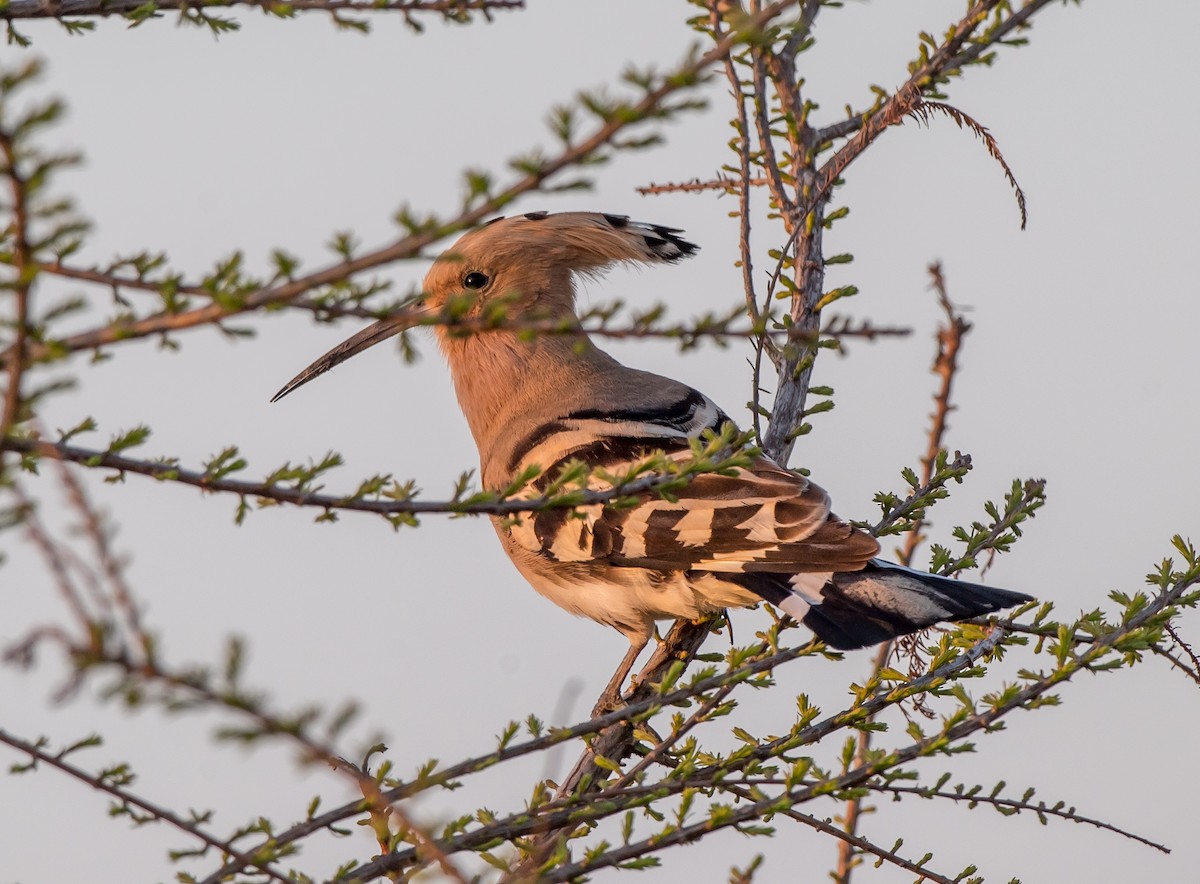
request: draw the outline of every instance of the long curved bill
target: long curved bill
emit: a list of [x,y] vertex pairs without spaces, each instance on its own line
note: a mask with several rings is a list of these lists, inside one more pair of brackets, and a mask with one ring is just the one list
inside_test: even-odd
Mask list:
[[362,330],[330,350],[311,364],[286,384],[272,397],[271,402],[275,402],[310,381],[357,354],[412,327],[420,324],[428,317],[436,315],[437,311],[425,305],[419,305],[380,320]]

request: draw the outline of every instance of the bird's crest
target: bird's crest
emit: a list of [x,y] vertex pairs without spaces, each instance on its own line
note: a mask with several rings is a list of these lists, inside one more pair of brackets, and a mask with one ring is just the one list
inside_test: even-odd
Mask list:
[[552,213],[531,212],[518,216],[497,218],[482,227],[464,235],[446,254],[485,252],[492,255],[515,257],[527,252],[549,253],[572,269],[585,270],[620,262],[675,262],[696,252],[699,246],[682,239],[680,229],[630,220],[629,216],[601,213],[577,212]]
[[454,294],[475,288],[469,274],[480,273],[489,291],[565,289],[569,273],[595,274],[617,263],[674,263],[697,252],[698,246],[682,238],[677,228],[634,221],[623,215],[580,212],[549,213],[533,212],[522,215],[498,218],[462,236],[438,258],[425,279],[425,290],[434,304]]

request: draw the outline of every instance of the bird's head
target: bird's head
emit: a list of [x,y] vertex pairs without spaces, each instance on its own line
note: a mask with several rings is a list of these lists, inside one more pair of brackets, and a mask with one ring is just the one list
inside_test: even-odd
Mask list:
[[573,274],[594,275],[617,263],[673,263],[694,253],[698,247],[680,238],[677,229],[631,221],[625,216],[584,212],[556,213],[534,212],[519,216],[498,219],[465,234],[436,260],[425,277],[422,297],[403,311],[380,320],[335,347],[295,377],[273,397],[275,401],[352,356],[415,325],[424,324],[449,312],[455,316],[473,316],[491,305],[499,305],[508,317],[535,315],[558,317],[573,314],[574,304]]

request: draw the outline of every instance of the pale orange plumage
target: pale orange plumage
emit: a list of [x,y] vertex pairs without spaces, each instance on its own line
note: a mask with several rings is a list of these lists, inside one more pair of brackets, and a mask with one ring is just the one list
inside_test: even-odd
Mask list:
[[[704,616],[726,607],[751,605],[765,599],[792,614],[837,648],[862,647],[939,622],[998,610],[1029,599],[1022,594],[948,580],[879,561],[876,539],[832,515],[825,490],[762,456],[730,477],[712,474],[697,477],[670,501],[648,492],[632,507],[593,506],[532,512],[517,520],[494,520],[507,553],[534,588],[565,609],[616,628],[628,637],[632,648],[608,687],[613,702],[627,674],[658,618]],[[439,342],[449,364],[459,400],[478,448],[486,487],[503,488],[532,464],[544,471],[528,491],[535,495],[565,462],[576,459],[614,474],[656,452],[688,459],[690,440],[729,421],[711,399],[677,381],[625,367],[582,336],[542,335],[529,339],[507,329],[471,335],[438,327]],[[323,356],[280,391],[278,398],[358,352],[444,309],[452,299],[466,298],[472,315],[500,303],[509,317],[574,318],[574,274],[594,274],[617,262],[672,263],[697,250],[673,229],[595,213],[530,214],[496,221],[464,235],[433,264],[425,280],[424,307],[379,322]],[[591,486],[607,487],[595,474]]]

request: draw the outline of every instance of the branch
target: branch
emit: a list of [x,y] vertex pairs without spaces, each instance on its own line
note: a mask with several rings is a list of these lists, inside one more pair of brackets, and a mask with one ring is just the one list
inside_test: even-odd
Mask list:
[[[353,779],[364,797],[355,807],[382,816],[395,816],[403,829],[417,844],[423,860],[437,862],[446,878],[466,884],[466,877],[438,847],[433,837],[382,794],[378,779],[341,757],[333,746],[317,740],[307,731],[315,716],[309,709],[290,718],[263,710],[261,699],[234,683],[239,650],[231,648],[231,661],[226,667],[228,684],[223,690],[211,687],[206,671],[192,669],[179,674],[164,668],[157,653],[144,654],[135,660],[126,645],[97,645],[92,635],[113,636],[103,621],[92,621],[87,644],[79,644],[59,633],[40,630],[8,650],[5,657],[17,660],[28,659],[37,643],[47,640],[56,642],[79,674],[105,665],[120,671],[123,681],[107,693],[113,694],[126,688],[146,700],[148,686],[159,685],[166,691],[161,702],[173,709],[209,706],[227,711],[252,722],[252,730],[228,732],[226,736],[245,740],[266,736],[278,736],[296,745],[305,763],[320,762]],[[242,870],[251,864],[269,870],[264,858],[283,856],[286,852],[274,850],[275,838],[249,852],[239,852],[223,842],[213,842],[199,832],[191,833],[218,847],[230,858],[226,862]],[[131,796],[129,801],[178,826],[177,819]],[[280,880],[294,880],[272,874]]]
[[[480,11],[487,15],[490,11],[524,8],[524,0],[287,0],[287,10],[361,13],[400,12],[407,16],[416,13],[436,13],[459,21],[471,11]],[[10,0],[0,8],[0,20],[95,17],[104,18],[116,15],[131,18],[138,22],[147,17],[146,4],[140,0]],[[275,15],[282,15],[279,4],[271,0],[204,0],[204,9],[247,7]],[[191,0],[153,0],[153,12],[174,11],[189,12],[196,4]]]
[[[766,179],[753,179],[751,175],[750,138],[749,119],[746,107],[746,98],[732,55],[727,55],[723,64],[725,76],[735,103],[736,150],[738,161],[739,264],[741,269],[746,311],[756,325],[761,325],[764,311],[758,308],[754,279],[751,237],[751,185],[756,180],[764,183]],[[761,445],[761,369],[764,352],[770,347],[774,355],[774,343],[765,335],[760,333],[753,338],[755,352],[751,382],[751,407],[754,437]],[[719,3],[713,1],[710,5],[710,23],[714,36],[719,34],[721,26],[721,12]]]
[[639,195],[657,195],[671,193],[700,193],[714,190],[729,193],[743,193],[751,187],[764,186],[769,182],[765,177],[747,177],[740,179],[720,177],[710,180],[703,180],[696,178],[686,182],[658,184],[652,183],[634,189]]
[[924,788],[917,786],[900,786],[885,784],[865,784],[870,791],[899,795],[910,794],[925,798],[943,798],[958,802],[966,801],[975,804],[986,804],[1010,813],[1029,811],[1037,814],[1044,821],[1044,817],[1051,816],[1109,831],[1153,848],[1165,854],[1170,854],[1171,850],[1162,844],[1103,821],[1078,814],[1073,807],[1067,808],[1063,801],[1051,806],[1041,801],[1034,805],[1027,799],[1032,797],[1033,789],[1028,790],[1026,799],[1004,798],[970,790],[958,791],[946,791],[936,788]]
[[967,129],[982,141],[988,153],[1001,167],[1016,197],[1021,218],[1021,230],[1026,228],[1028,217],[1025,195],[1003,155],[995,138],[988,129],[969,115],[954,106],[942,102],[923,100],[910,110],[910,115],[928,127],[934,112],[942,114],[953,120],[960,129]]
[[28,360],[29,304],[36,267],[29,239],[29,212],[26,181],[18,170],[18,156],[13,136],[2,127],[6,121],[0,120],[0,154],[5,162],[0,171],[10,181],[12,220],[9,230],[0,232],[12,237],[11,265],[14,272],[14,280],[2,287],[11,289],[15,304],[15,340],[9,351],[16,356],[8,361],[9,378],[0,415],[0,438],[7,437],[17,422],[21,404],[21,380]]
[[[724,315],[707,314],[685,322],[666,323],[662,306],[632,314],[624,325],[617,323],[623,303],[618,301],[588,310],[579,319],[531,316],[464,316],[459,308],[445,310],[433,317],[422,313],[418,327],[442,327],[456,334],[482,334],[506,331],[528,332],[537,335],[585,335],[613,339],[668,339],[680,341],[683,347],[692,347],[704,338],[722,341],[764,336],[792,341],[812,341],[822,338],[862,338],[870,341],[880,337],[905,337],[911,334],[910,327],[876,326],[865,320],[856,324],[843,317],[837,317],[817,333],[793,327],[784,327],[772,316],[753,316],[750,327],[736,328],[731,325],[741,314],[741,308]],[[101,285],[118,292],[124,289],[160,294],[168,285],[173,294],[212,299],[212,290],[201,285],[180,282],[175,279],[154,280],[102,270],[97,267],[83,268],[56,262],[38,264],[38,272]],[[322,322],[347,317],[375,320],[402,315],[409,308],[403,304],[394,309],[375,309],[352,302],[328,303],[322,299],[301,297],[283,306],[312,313]]]
[[1184,672],[1192,680],[1200,685],[1200,660],[1191,646],[1179,636],[1178,631],[1170,624],[1166,624],[1165,630],[1172,640],[1186,655],[1188,659],[1187,663],[1181,660],[1168,650],[1157,645],[1151,645],[1151,651],[1166,658],[1177,668]]
[[[1169,623],[1164,626],[1164,630],[1177,645],[1181,644],[1190,660],[1186,662],[1166,647],[1158,643],[1150,643],[1146,648],[1152,653],[1168,661],[1171,667],[1180,671],[1196,684],[1200,686],[1200,660],[1195,656],[1190,647],[1179,638],[1177,630]],[[1056,624],[1017,624],[1006,618],[1001,618],[996,621],[1009,631],[1028,635],[1043,639],[1064,640]],[[1064,638],[1072,644],[1090,645],[1096,640],[1093,636],[1072,634]],[[991,623],[983,618],[975,618],[967,622],[985,627]]]
[[[115,453],[32,439],[10,437],[0,441],[0,449],[79,464],[91,468],[106,468],[195,487],[207,492],[223,492],[270,501],[320,509],[328,512],[340,510],[367,512],[385,516],[398,516],[436,513],[510,515],[552,508],[572,508],[607,503],[630,496],[679,486],[697,473],[718,471],[746,463],[746,454],[740,450],[712,452],[720,455],[715,461],[704,453],[687,463],[651,457],[632,471],[644,473],[650,466],[677,467],[679,472],[656,472],[600,490],[582,487],[589,476],[580,476],[579,487],[561,488],[533,497],[518,497],[515,490],[508,496],[484,492],[463,500],[421,501],[398,495],[398,499],[384,499],[389,492],[376,490],[372,499],[360,494],[336,496],[270,482],[256,482],[215,477],[214,472],[189,470],[170,460],[139,460]],[[709,448],[715,449],[720,443],[719,436]]]
[[169,825],[230,857],[244,868],[255,868],[272,880],[286,884],[294,879],[276,868],[254,852],[246,853],[237,850],[230,842],[221,840],[207,833],[194,822],[183,819],[168,808],[155,804],[105,780],[104,775],[96,776],[63,760],[67,750],[53,754],[44,751],[41,743],[29,743],[0,728],[0,742],[29,756],[36,763],[44,764],[58,770],[98,791],[111,796],[125,806],[132,806],[153,818]]
[[[929,484],[939,453],[946,448],[944,441],[949,413],[956,409],[951,400],[954,381],[959,368],[958,356],[964,337],[973,327],[957,310],[948,297],[941,262],[935,262],[928,267],[932,287],[945,316],[945,324],[939,325],[937,333],[938,348],[931,371],[941,380],[934,396],[934,411],[930,416],[926,450],[921,459],[922,483]],[[910,565],[917,546],[921,539],[920,532],[925,519],[921,516],[913,520],[901,559],[901,564]]]
[[[943,78],[959,73],[967,65],[978,60],[983,53],[1003,41],[1013,32],[1027,27],[1030,19],[1055,0],[1027,0],[1025,5],[988,31],[987,41],[974,42],[962,49],[962,42],[958,40],[956,52],[931,59],[914,74],[915,79],[918,74],[931,85],[936,78]],[[817,134],[818,141],[823,144],[853,134],[861,129],[879,110],[856,114],[822,129]],[[969,20],[975,10],[970,10],[962,21]],[[999,4],[990,2],[988,11]]]
[[[922,862],[913,862],[902,857],[894,850],[887,850],[867,839],[840,828],[825,820],[789,808],[782,811],[785,816],[825,834],[830,835],[840,840],[844,846],[857,850],[862,853],[869,853],[888,863],[919,875],[919,881],[926,880],[939,884],[960,884],[962,877],[952,879],[931,870]],[[744,800],[753,800],[753,791],[734,785],[722,783],[719,788]],[[765,782],[777,783],[781,781],[756,781],[754,783]]]

